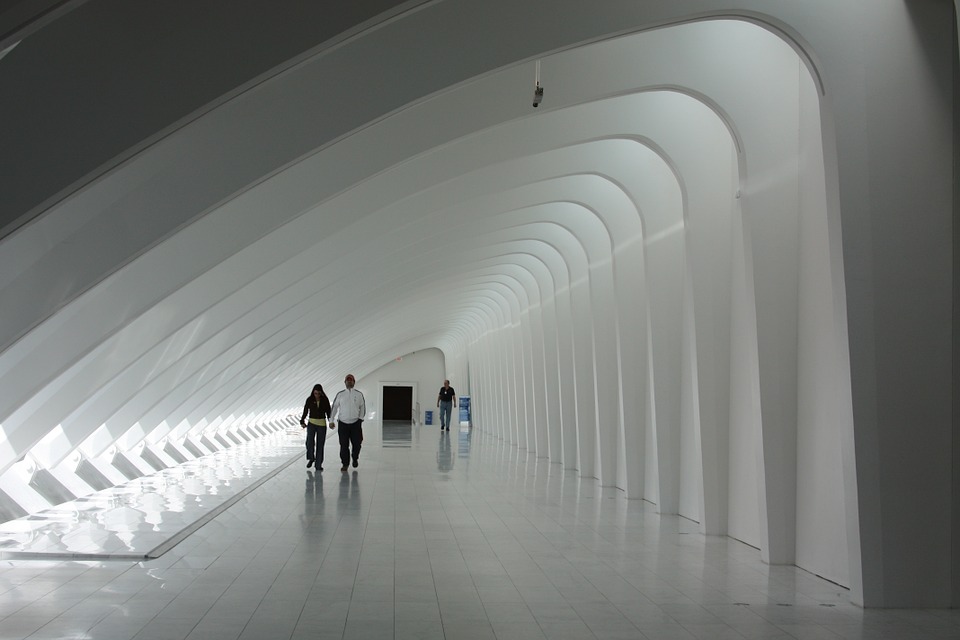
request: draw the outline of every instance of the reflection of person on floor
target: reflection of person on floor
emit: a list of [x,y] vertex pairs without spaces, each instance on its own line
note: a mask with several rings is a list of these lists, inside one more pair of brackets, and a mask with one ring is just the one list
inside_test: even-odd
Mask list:
[[305,483],[304,512],[303,522],[306,526],[315,516],[322,515],[324,499],[323,492],[323,483],[321,474],[315,474],[311,471],[308,471]]
[[[323,390],[322,384],[315,384],[311,394],[306,400],[300,421],[301,427],[307,429],[306,446],[307,468],[311,468],[315,461],[317,469],[321,471],[324,457],[325,435],[325,429],[328,423],[328,418],[332,417],[331,408],[329,401]],[[329,428],[333,429],[333,424],[331,420]]]
[[[347,471],[352,456],[353,466],[357,467],[363,438],[362,423],[365,416],[365,400],[363,394],[355,388],[355,379],[352,374],[348,374],[344,381],[346,388],[338,393],[334,400],[330,413],[331,419],[336,419],[339,428],[340,454],[342,465],[341,471]],[[352,444],[352,455],[350,449]]]
[[443,385],[438,393],[437,406],[440,410],[441,430],[445,429],[449,431],[451,421],[452,409],[456,407],[456,398],[455,391],[450,385],[449,380],[444,380]]
[[351,473],[343,473],[340,478],[339,495],[337,502],[337,508],[338,514],[356,513],[360,513],[360,491],[358,473],[354,471]]
[[443,471],[448,471],[452,470],[454,461],[450,439],[450,435],[444,432],[441,436],[437,456],[438,470]]

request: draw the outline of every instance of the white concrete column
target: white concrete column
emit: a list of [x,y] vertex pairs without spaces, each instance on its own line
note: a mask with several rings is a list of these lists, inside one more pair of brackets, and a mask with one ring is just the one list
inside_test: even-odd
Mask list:
[[574,355],[573,320],[570,287],[569,282],[558,289],[555,299],[557,312],[557,336],[558,370],[560,389],[560,419],[562,454],[562,462],[565,469],[579,469],[579,453],[577,419],[578,414],[576,384],[576,371]]
[[654,398],[654,435],[656,443],[659,494],[656,500],[659,513],[676,514],[679,509],[680,481],[680,438],[681,424],[680,407],[681,371],[681,350],[685,241],[685,234],[681,226],[677,231],[660,237],[646,244],[645,251],[647,266],[651,335],[651,375]]
[[512,435],[511,443],[526,450],[526,381],[524,367],[522,331],[518,321],[508,327],[509,332],[511,368],[511,384],[515,405],[514,419],[511,431]]
[[602,486],[616,486],[618,453],[617,448],[621,426],[619,389],[620,385],[618,363],[616,318],[618,313],[613,284],[612,263],[607,256],[602,263],[590,265],[590,288],[594,341],[594,392],[596,400],[596,451],[598,466],[598,476]]
[[550,425],[548,420],[547,399],[547,379],[544,348],[545,334],[541,303],[538,301],[530,307],[531,330],[532,364],[531,376],[533,385],[535,426],[535,449],[538,457],[545,458],[549,457],[548,440],[548,432]]
[[551,291],[544,299],[542,305],[544,368],[545,398],[546,406],[546,426],[547,450],[550,461],[554,463],[562,464],[562,428],[559,359],[557,332],[557,314],[555,294]]
[[531,327],[530,310],[527,306],[520,314],[518,326],[521,348],[521,359],[523,367],[523,389],[525,401],[524,421],[521,438],[523,445],[528,451],[535,452],[536,448],[536,398],[534,378],[536,374],[533,357],[533,331]]
[[577,436],[580,475],[584,477],[596,477],[596,442],[597,426],[596,421],[595,370],[593,342],[593,319],[587,274],[575,274],[571,289],[571,304],[573,324],[573,342],[576,402]]
[[624,451],[624,463],[623,478],[618,480],[630,499],[642,499],[644,494],[646,424],[648,375],[646,275],[644,269],[644,253],[642,239],[634,244],[621,247],[615,255],[614,271],[617,301],[617,351],[619,358],[619,389],[621,428],[619,439]]

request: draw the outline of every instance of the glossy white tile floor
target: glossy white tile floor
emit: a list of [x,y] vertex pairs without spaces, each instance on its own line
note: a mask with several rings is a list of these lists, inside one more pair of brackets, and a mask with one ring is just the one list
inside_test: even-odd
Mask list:
[[287,465],[303,449],[302,438],[279,432],[93,494],[32,515],[0,524],[0,559],[50,558],[55,559],[140,559],[159,556],[184,537]]
[[491,437],[467,431],[439,434],[437,427],[389,427],[383,432],[369,424],[359,470],[340,473],[335,440],[328,440],[324,473],[312,473],[300,462],[284,469],[157,560],[138,563],[118,560],[98,562],[15,560],[0,562],[0,638],[180,639],[340,638],[561,639],[586,638],[715,639],[960,638],[960,611],[864,611],[847,603],[845,590],[797,569],[764,566],[756,550],[728,539],[700,537],[693,523],[674,517],[658,517],[650,504],[627,500],[616,490],[601,490],[554,465],[531,459]]

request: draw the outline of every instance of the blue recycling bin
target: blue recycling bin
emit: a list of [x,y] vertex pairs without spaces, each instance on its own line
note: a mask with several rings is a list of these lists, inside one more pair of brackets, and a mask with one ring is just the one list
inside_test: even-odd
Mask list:
[[432,425],[433,423],[433,413],[435,413],[431,410],[427,410],[426,412],[425,410],[425,419],[424,421],[425,425]]

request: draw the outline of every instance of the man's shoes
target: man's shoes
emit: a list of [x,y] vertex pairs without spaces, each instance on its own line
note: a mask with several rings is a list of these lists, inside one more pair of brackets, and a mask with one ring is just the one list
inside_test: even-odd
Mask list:
[[355,459],[353,461],[353,467],[356,468],[358,467],[358,461],[359,460]]
[[308,459],[308,460],[305,467],[310,468],[313,466],[314,462],[312,459]]
[[316,469],[319,471],[323,471],[323,467],[319,465],[317,465]]
[[341,470],[342,472],[346,472],[348,469],[348,467],[346,466],[342,466]]

